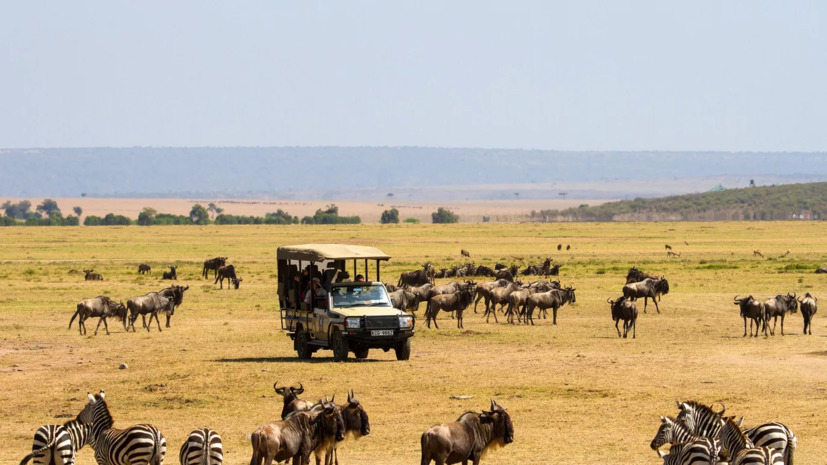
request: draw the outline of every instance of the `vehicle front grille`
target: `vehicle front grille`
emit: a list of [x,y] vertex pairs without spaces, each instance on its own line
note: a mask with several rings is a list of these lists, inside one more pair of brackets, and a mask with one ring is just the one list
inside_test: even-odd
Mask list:
[[372,317],[366,317],[366,329],[383,329],[398,328],[399,324],[399,319],[395,316],[376,316]]

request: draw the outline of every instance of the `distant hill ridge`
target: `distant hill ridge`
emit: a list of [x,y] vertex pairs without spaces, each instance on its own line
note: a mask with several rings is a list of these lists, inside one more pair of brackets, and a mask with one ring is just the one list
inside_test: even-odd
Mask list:
[[[647,180],[725,175],[742,176],[770,175],[777,176],[827,176],[827,153],[635,152],[581,152],[501,149],[403,147],[210,147],[184,148],[157,147],[103,148],[0,149],[0,197],[76,197],[83,193],[98,197],[163,197],[200,196],[201,192],[239,198],[292,198],[291,193],[298,191],[339,191],[353,189],[391,189],[404,187],[494,185],[621,180]],[[627,192],[637,192],[631,184]]]
[[574,221],[706,221],[775,220],[806,219],[816,220],[827,219],[827,182],[812,183],[733,189],[712,192],[626,201],[610,202],[594,207],[584,206],[562,210],[547,210],[531,213],[535,219]]

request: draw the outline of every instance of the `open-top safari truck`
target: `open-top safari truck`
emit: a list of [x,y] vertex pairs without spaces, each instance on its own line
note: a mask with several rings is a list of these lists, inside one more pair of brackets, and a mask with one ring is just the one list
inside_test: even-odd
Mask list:
[[[394,350],[398,360],[409,360],[411,348],[410,338],[414,335],[414,317],[392,307],[386,288],[380,280],[381,263],[392,258],[375,247],[334,244],[306,244],[279,247],[277,251],[278,275],[278,290],[281,312],[281,325],[293,342],[299,358],[308,360],[318,349],[332,349],[335,361],[344,361],[352,351],[357,359],[367,358],[370,349]],[[365,281],[356,282],[351,279],[357,276],[362,260]],[[369,281],[369,262],[375,262],[375,281]],[[352,275],[347,270],[348,262],[352,262]]]

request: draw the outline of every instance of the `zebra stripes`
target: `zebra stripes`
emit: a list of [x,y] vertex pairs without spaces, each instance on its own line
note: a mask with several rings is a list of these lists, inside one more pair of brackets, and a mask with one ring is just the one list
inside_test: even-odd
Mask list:
[[95,451],[95,457],[98,465],[162,465],[166,450],[166,440],[158,429],[151,425],[145,424],[136,425],[123,430],[112,427],[113,420],[105,400],[105,393],[101,391],[96,395],[88,395],[90,401],[78,417],[82,422],[91,426],[92,431],[90,444]]
[[[756,447],[768,447],[778,451],[782,451],[785,465],[794,465],[794,453],[797,447],[797,438],[789,428],[781,423],[775,422],[760,425],[744,430],[744,434],[754,443]],[[736,423],[740,426],[743,418]]]
[[34,465],[74,465],[76,453],[89,442],[91,436],[89,427],[76,420],[72,420],[62,425],[43,425],[35,432],[32,450],[19,464],[24,465],[32,459]]
[[760,465],[777,464],[784,465],[784,461],[781,452],[775,449],[764,446],[756,446],[744,433],[737,424],[733,421],[734,417],[729,417],[722,421],[723,426],[719,434],[723,445],[729,452],[732,465]]
[[221,438],[216,431],[205,428],[192,431],[189,436],[180,449],[179,457],[181,465],[221,465],[223,460],[223,450]]
[[716,442],[709,439],[698,439],[693,441],[674,444],[672,445],[668,454],[658,450],[659,455],[663,460],[663,465],[713,465],[718,463],[718,457],[720,453],[720,447]]

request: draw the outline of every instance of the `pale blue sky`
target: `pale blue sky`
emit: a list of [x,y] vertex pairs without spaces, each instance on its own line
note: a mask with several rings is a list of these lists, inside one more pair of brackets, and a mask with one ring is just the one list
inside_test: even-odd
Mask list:
[[633,1],[419,1],[305,1],[301,2],[105,1],[3,2],[0,11],[0,147],[179,146],[432,146],[582,150],[681,150],[826,151],[827,142],[827,1]]

